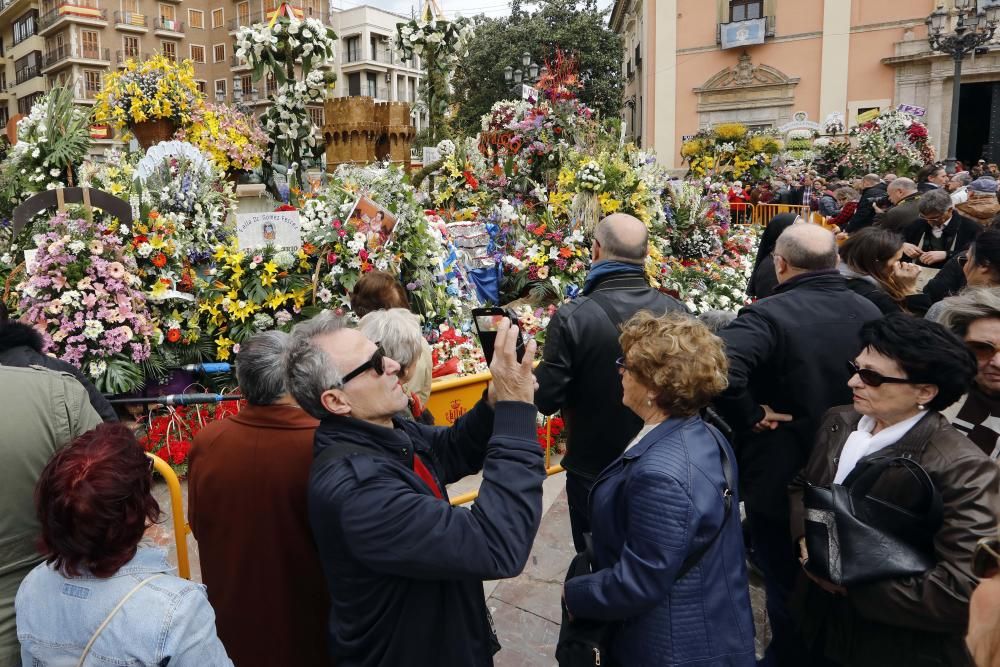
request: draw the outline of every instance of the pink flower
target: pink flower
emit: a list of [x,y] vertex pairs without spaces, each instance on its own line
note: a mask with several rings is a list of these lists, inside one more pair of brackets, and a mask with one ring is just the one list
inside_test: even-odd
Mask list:
[[107,266],[107,270],[109,277],[116,279],[120,279],[124,277],[125,273],[125,269],[123,265],[119,262],[112,262]]

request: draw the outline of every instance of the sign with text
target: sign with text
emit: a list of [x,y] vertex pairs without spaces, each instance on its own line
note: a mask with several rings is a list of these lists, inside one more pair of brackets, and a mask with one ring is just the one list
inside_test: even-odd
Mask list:
[[440,160],[440,153],[436,147],[423,147],[422,152],[422,160],[424,166],[431,164]]
[[900,104],[897,109],[898,111],[909,114],[916,117],[922,117],[926,114],[926,109],[922,107],[911,105],[904,104]]
[[281,211],[260,213],[238,214],[236,226],[238,245],[240,249],[251,249],[264,247],[270,245],[277,248],[298,249],[301,245],[301,236],[299,215],[297,211]]
[[880,115],[881,111],[879,108],[873,108],[857,115],[857,124],[865,123],[875,119]]
[[728,23],[720,25],[721,49],[727,49],[764,43],[766,34],[766,19],[761,18]]
[[536,104],[540,98],[538,89],[522,83],[522,99],[532,104]]

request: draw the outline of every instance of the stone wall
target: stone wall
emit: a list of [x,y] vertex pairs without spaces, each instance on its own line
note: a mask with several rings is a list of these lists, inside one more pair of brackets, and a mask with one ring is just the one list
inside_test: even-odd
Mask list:
[[409,165],[411,144],[416,132],[410,121],[410,105],[404,102],[376,102],[370,97],[342,97],[326,101],[325,113],[326,123],[323,129],[326,146],[327,169],[332,171],[338,164],[353,163],[365,164],[379,160],[388,159],[393,162]]

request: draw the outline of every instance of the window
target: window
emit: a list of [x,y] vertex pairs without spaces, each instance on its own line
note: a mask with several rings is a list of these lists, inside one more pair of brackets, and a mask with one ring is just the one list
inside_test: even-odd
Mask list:
[[123,12],[130,13],[139,13],[139,0],[121,0],[121,8]]
[[224,9],[220,8],[212,9],[212,27],[215,28],[222,27],[224,23]]
[[18,112],[23,115],[29,115],[32,107],[45,93],[37,92],[25,97],[18,99]]
[[239,90],[244,96],[249,95],[253,87],[252,79],[252,75],[243,75],[234,82],[235,90]]
[[305,17],[321,18],[318,0],[304,0],[302,4]]
[[16,20],[13,24],[13,38],[12,45],[16,45],[35,34],[36,30],[37,10],[31,10]]
[[308,110],[311,122],[317,127],[322,128],[324,124],[324,111],[322,107],[308,107]]
[[161,51],[166,58],[175,62],[177,61],[176,50],[176,45],[172,42],[161,42]]
[[176,19],[176,15],[174,6],[161,4],[159,6],[159,15],[162,21],[167,22],[172,22]]
[[196,80],[196,85],[199,92],[203,95],[207,95],[207,81],[203,80]]
[[99,36],[97,31],[85,30],[81,30],[81,40],[82,50],[81,54],[83,58],[100,59]]
[[213,45],[213,62],[217,63],[225,61],[226,57],[226,46],[224,43]]
[[138,37],[126,36],[123,39],[123,52],[126,59],[134,59],[139,57],[140,49],[140,43]]
[[367,83],[366,94],[368,97],[377,98],[377,75],[372,73],[367,73]]
[[188,9],[188,23],[191,28],[204,29],[204,12],[200,10]]
[[0,91],[5,91],[7,88],[7,80],[5,71],[0,71]]
[[354,62],[361,59],[361,46],[360,37],[355,36],[347,39],[346,42],[347,53],[346,60],[348,62]]
[[265,14],[269,14],[275,12],[279,5],[279,0],[264,0],[264,10]]
[[361,84],[360,73],[352,73],[348,75],[348,94],[351,96],[361,96]]
[[5,105],[4,107],[0,107],[0,126],[6,126],[9,121],[9,113],[8,109]]
[[15,85],[20,84],[39,75],[41,67],[41,52],[37,51],[33,51],[25,56],[16,60],[14,64],[15,74]]
[[189,47],[189,54],[192,61],[197,64],[203,64],[206,62],[205,55],[205,46],[192,44]]
[[763,0],[730,0],[730,21],[734,22],[755,19],[763,18]]
[[241,26],[246,26],[250,25],[250,11],[249,2],[242,2],[237,5],[237,14],[238,24]]
[[89,70],[84,70],[84,90],[86,99],[95,99],[98,93],[101,89],[102,75],[101,71]]
[[265,80],[265,94],[269,96],[275,94],[277,90],[277,84],[276,80],[272,74],[267,74]]
[[215,91],[215,95],[217,99],[224,99],[226,96],[227,80],[223,79],[219,79],[214,82]]

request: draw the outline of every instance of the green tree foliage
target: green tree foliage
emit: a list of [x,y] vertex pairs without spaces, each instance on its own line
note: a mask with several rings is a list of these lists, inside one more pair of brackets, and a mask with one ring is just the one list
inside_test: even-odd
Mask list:
[[622,68],[623,40],[606,26],[607,11],[598,10],[596,0],[540,0],[537,11],[528,14],[518,3],[509,18],[477,17],[475,31],[466,56],[459,61],[452,83],[457,111],[453,121],[459,133],[474,134],[480,130],[480,117],[489,111],[496,101],[512,97],[511,86],[504,81],[504,67],[521,68],[521,54],[527,50],[539,66],[553,60],[557,49],[577,57],[580,74],[588,79],[579,98],[606,118],[617,117],[620,113],[623,85]]

